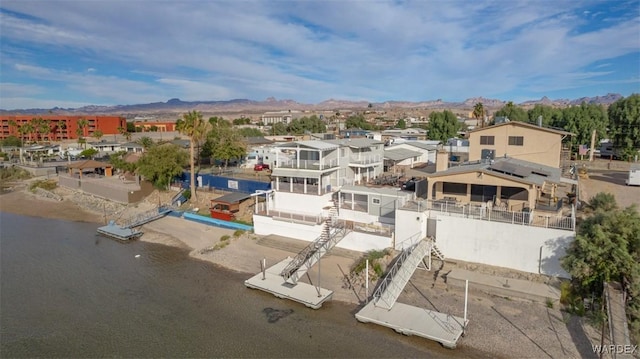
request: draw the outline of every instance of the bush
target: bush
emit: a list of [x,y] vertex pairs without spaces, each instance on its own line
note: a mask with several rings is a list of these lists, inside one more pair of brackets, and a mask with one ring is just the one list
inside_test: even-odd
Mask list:
[[223,241],[227,241],[231,238],[230,237],[229,235],[224,235],[223,236],[222,235],[220,239],[221,243]]
[[29,186],[29,190],[34,192],[36,188],[41,188],[48,191],[52,191],[53,190],[57,187],[57,183],[53,180],[37,180],[32,182]]
[[0,168],[0,180],[6,180],[10,181],[15,180],[21,180],[30,178],[31,176],[29,172],[19,167],[14,166],[12,167],[4,168]]
[[191,193],[190,189],[185,189],[182,195],[184,196],[186,200],[189,200],[191,197]]
[[243,235],[246,232],[243,230],[239,230],[241,229],[234,231],[233,235],[236,239],[237,238]]

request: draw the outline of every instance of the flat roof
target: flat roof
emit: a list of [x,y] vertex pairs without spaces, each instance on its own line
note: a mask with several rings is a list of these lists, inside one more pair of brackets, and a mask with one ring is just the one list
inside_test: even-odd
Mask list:
[[250,194],[242,192],[234,192],[227,194],[215,199],[210,200],[214,202],[237,203],[245,199],[250,198]]
[[376,194],[386,196],[390,196],[395,197],[400,195],[404,196],[408,194],[397,187],[370,187],[354,185],[343,185],[340,190],[341,192],[363,194]]
[[344,139],[330,140],[325,140],[324,142],[335,144],[342,146],[357,148],[364,148],[369,147],[374,145],[383,144],[384,142],[372,139],[366,138],[342,138]]
[[328,141],[316,140],[307,140],[303,141],[288,142],[277,146],[277,147],[282,148],[296,148],[301,146],[320,150],[328,150],[337,149],[339,146],[332,143]]
[[397,149],[385,149],[384,153],[384,157],[385,159],[389,159],[395,161],[400,161],[405,159],[423,155],[422,154],[422,153],[416,151],[400,148]]
[[512,125],[515,126],[519,126],[528,128],[538,130],[549,132],[561,135],[576,135],[572,133],[562,130],[554,129],[546,127],[543,127],[532,124],[527,123],[518,121],[510,121],[486,127],[474,129],[467,133],[473,133],[487,130],[492,129],[503,126],[508,126]]

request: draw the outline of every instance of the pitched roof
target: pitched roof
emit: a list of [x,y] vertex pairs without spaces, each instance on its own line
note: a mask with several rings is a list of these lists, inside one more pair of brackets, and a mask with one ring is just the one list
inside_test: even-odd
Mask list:
[[400,144],[405,144],[422,149],[427,150],[437,150],[437,147],[438,146],[427,143],[420,141],[407,141]]
[[474,129],[467,133],[472,133],[479,132],[503,126],[518,126],[553,133],[560,135],[576,135],[572,133],[562,130],[545,127],[538,126],[536,125],[518,121],[509,121],[511,122],[506,122],[487,127]]
[[400,148],[398,149],[385,149],[384,154],[384,158],[387,159],[395,161],[400,161],[405,159],[422,155],[422,153],[415,151]]
[[245,138],[246,143],[250,145],[263,144],[270,144],[274,143],[274,141],[264,138],[266,137],[260,136],[258,137],[246,137],[246,140]]
[[84,160],[86,161],[78,162],[67,165],[68,168],[77,169],[88,169],[103,168],[114,167],[110,164],[105,162],[101,162],[93,160]]

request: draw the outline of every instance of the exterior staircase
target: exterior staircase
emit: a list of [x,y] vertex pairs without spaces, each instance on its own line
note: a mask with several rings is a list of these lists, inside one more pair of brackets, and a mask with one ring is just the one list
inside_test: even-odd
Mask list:
[[442,254],[434,245],[432,239],[424,239],[403,251],[398,258],[374,293],[374,303],[376,307],[381,307],[390,310],[395,303],[420,263],[422,263],[424,258],[432,253],[442,259]]
[[167,205],[161,205],[161,206],[139,214],[135,216],[131,217],[125,221],[124,228],[133,228],[138,227],[163,217],[177,208]]
[[337,199],[334,199],[328,215],[325,219],[321,235],[296,255],[290,263],[282,270],[280,274],[288,284],[295,285],[302,276],[316,263],[350,232],[346,227],[344,222],[338,219],[339,208]]

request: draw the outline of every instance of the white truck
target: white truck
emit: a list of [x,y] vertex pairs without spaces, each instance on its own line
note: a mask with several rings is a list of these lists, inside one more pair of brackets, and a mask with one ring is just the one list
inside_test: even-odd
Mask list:
[[625,182],[628,186],[634,185],[635,186],[640,186],[640,163],[632,163],[630,167],[628,178]]

